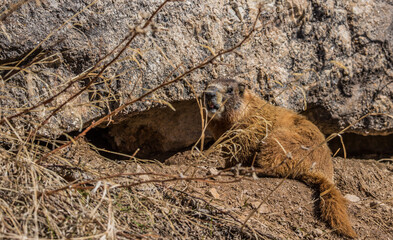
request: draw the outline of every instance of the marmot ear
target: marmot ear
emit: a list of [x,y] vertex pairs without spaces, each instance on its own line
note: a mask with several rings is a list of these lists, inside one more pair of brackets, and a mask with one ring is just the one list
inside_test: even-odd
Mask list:
[[245,89],[245,84],[241,83],[238,84],[239,94],[241,96],[243,96]]

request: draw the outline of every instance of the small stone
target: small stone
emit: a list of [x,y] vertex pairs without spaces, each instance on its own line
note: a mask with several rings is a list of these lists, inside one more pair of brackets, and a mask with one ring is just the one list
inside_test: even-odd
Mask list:
[[209,195],[216,199],[219,199],[220,197],[220,196],[215,188],[212,188],[208,190],[207,193]]
[[219,171],[215,168],[213,167],[209,169],[209,171],[211,175],[218,175]]
[[315,230],[314,228],[313,234],[314,232],[314,236],[320,236],[324,233],[323,232],[321,229],[317,228]]
[[343,197],[346,198],[348,201],[353,202],[359,202],[360,200],[360,198],[358,196],[350,194],[347,194]]
[[387,205],[388,204],[382,203],[378,206],[385,212],[389,212],[392,208]]
[[267,204],[262,204],[258,210],[259,213],[266,214],[270,212],[270,211]]
[[268,213],[270,212],[267,204],[262,204],[259,208],[258,207],[260,203],[261,202],[256,201],[255,202],[251,202],[250,205],[253,206],[251,207],[255,209],[258,208],[258,210],[259,213],[264,214]]
[[164,207],[160,209],[166,214],[169,214],[170,212],[170,210],[168,208]]

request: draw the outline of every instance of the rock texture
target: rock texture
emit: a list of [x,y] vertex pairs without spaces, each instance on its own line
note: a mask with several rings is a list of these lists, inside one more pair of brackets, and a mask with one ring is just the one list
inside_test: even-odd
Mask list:
[[[326,133],[336,132],[354,122],[365,114],[372,112],[388,114],[368,117],[351,128],[349,132],[365,135],[387,135],[393,133],[393,7],[391,0],[349,0],[345,1],[323,0],[268,0],[262,1],[244,0],[206,1],[191,0],[168,3],[154,19],[153,24],[144,35],[138,36],[126,51],[89,90],[68,104],[39,132],[43,135],[56,136],[65,131],[79,130],[95,119],[191,67],[224,48],[228,48],[240,41],[250,28],[259,6],[263,8],[263,14],[251,39],[233,53],[224,56],[210,65],[187,76],[185,80],[161,89],[144,101],[130,106],[122,114],[139,112],[158,105],[157,100],[176,102],[194,99],[210,80],[222,76],[232,76],[244,80],[273,103],[302,111]],[[66,0],[27,1],[20,6],[14,5],[22,1],[8,0],[0,7],[0,117],[8,116],[43,101],[64,88],[67,83],[87,70],[112,49],[136,26],[144,22],[162,1],[100,1]],[[15,121],[16,129],[35,126],[53,110],[92,79],[93,74],[83,79],[54,101]],[[16,67],[16,63],[36,47],[34,52]]]

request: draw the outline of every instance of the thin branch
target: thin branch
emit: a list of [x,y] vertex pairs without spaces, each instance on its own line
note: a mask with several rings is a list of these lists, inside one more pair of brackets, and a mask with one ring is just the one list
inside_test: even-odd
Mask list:
[[215,55],[210,57],[201,63],[196,65],[177,77],[170,81],[165,82],[143,94],[137,98],[136,98],[112,111],[111,113],[94,122],[81,133],[72,140],[59,147],[53,150],[47,154],[42,157],[39,161],[45,159],[56,152],[70,145],[73,141],[76,141],[82,137],[85,136],[88,131],[106,121],[113,116],[117,114],[128,106],[136,102],[141,100],[146,97],[160,89],[166,86],[177,82],[181,80],[186,76],[198,69],[200,69],[207,65],[211,63],[216,59],[221,56],[232,52],[243,45],[251,36],[256,30],[256,24],[261,14],[261,9],[259,9],[255,20],[253,23],[252,28],[246,36],[238,43],[232,47],[227,49],[221,50]]
[[153,13],[140,30],[137,26],[132,32],[130,38],[125,45],[115,56],[109,63],[107,63],[95,77],[94,79],[89,82],[86,86],[77,92],[77,93],[70,97],[53,111],[36,129],[34,134],[48,122],[50,118],[56,114],[58,112],[67,104],[74,99],[80,95],[85,91],[92,86],[92,84],[98,80],[98,79],[108,67],[114,63],[124,52],[129,46],[135,38],[139,35],[144,33],[144,29],[150,24],[154,16],[164,7],[166,3],[170,2],[172,0],[165,0]]
[[[69,22],[74,18],[96,3],[99,0],[95,0],[86,6],[80,11],[75,14],[66,20],[62,25],[57,28],[53,30],[47,35],[45,39],[41,41],[38,45],[25,56],[14,66],[17,67],[33,53],[44,43],[56,32],[62,28]],[[8,77],[12,72],[14,70],[10,70],[4,77],[4,79]],[[24,2],[21,3],[24,4]]]
[[[85,87],[69,98],[63,103],[59,106],[39,125],[35,131],[35,133],[44,125],[48,122],[50,118],[54,115],[63,107],[68,103],[81,94],[95,83],[106,69],[118,59],[121,54],[125,51],[130,44],[135,38],[137,36],[144,33],[143,29],[144,30],[151,24],[152,20],[163,7],[167,3],[174,0],[166,0],[157,8],[141,28],[136,28],[132,31],[114,48],[97,62],[93,67],[89,69],[80,76],[71,81],[66,87],[51,97],[21,112],[8,117],[6,118],[9,120],[14,118],[25,114],[43,105],[47,104],[51,102],[71,87],[77,82],[82,79],[86,77],[92,72],[97,69],[100,64],[107,58],[115,52],[122,44],[128,40],[126,44],[114,58],[107,64],[100,71]],[[51,36],[53,32],[52,32],[26,56],[21,60],[18,64],[26,58]],[[59,29],[74,17],[78,14],[76,14],[69,19],[61,26],[56,29]],[[82,12],[93,4],[90,4],[81,11]],[[0,124],[4,123],[4,119],[0,119]]]
[[11,15],[14,11],[18,10],[21,6],[30,1],[32,0],[23,0],[21,1],[20,1],[10,6],[10,8],[1,13],[0,18],[0,22],[4,21],[7,17]]
[[82,181],[82,182],[71,184],[65,186],[54,190],[46,191],[39,193],[38,192],[38,196],[46,195],[47,196],[52,195],[64,190],[71,189],[79,189],[77,190],[86,189],[91,189],[95,186],[88,186],[86,187],[82,185],[98,183],[97,182],[101,181],[120,177],[133,176],[153,176],[166,177],[166,179],[155,179],[140,181],[133,183],[125,185],[116,185],[115,188],[127,188],[132,187],[143,184],[154,183],[160,183],[178,181],[198,181],[210,183],[231,183],[238,182],[242,180],[242,178],[235,178],[234,180],[228,181],[208,180],[215,177],[220,176],[233,176],[233,174],[225,174],[227,175],[221,174],[225,171],[221,171],[220,173],[208,175],[204,177],[186,177],[175,175],[163,174],[151,172],[143,173],[121,173],[99,178],[98,179]]

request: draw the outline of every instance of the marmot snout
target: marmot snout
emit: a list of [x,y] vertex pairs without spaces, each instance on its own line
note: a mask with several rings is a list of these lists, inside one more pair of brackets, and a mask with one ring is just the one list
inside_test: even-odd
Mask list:
[[243,97],[245,89],[245,85],[234,80],[230,79],[222,79],[218,81],[211,83],[204,92],[203,96],[204,100],[204,104],[208,112],[209,117],[213,117],[213,115],[215,119],[220,119],[226,115],[231,114],[231,109],[237,110],[242,104],[241,98]]

